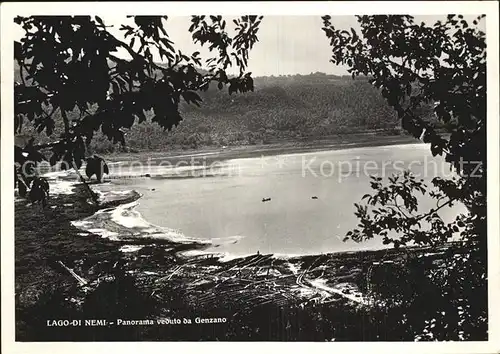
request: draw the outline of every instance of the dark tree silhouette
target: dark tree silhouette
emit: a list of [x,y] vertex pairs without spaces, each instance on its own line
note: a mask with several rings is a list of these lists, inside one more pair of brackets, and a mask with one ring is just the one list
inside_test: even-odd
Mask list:
[[32,203],[40,202],[44,208],[47,203],[47,199],[49,195],[49,189],[50,189],[48,181],[42,177],[36,177],[32,182],[30,187],[29,194],[29,198]]
[[[25,30],[22,40],[15,42],[15,60],[20,69],[19,79],[15,83],[15,132],[20,133],[26,120],[32,124],[38,133],[44,132],[50,138],[59,122],[64,128],[63,133],[44,144],[31,144],[21,147],[16,159],[17,165],[34,164],[47,158],[52,166],[62,162],[61,168],[74,168],[78,173],[94,135],[99,129],[111,142],[125,144],[124,130],[144,121],[151,115],[151,121],[158,124],[165,130],[169,130],[182,120],[179,110],[181,100],[198,106],[202,98],[195,92],[207,89],[213,81],[220,90],[226,87],[229,93],[254,90],[251,73],[246,73],[249,52],[257,40],[256,34],[262,17],[254,16],[242,16],[231,21],[235,31],[234,37],[229,35],[226,21],[220,16],[192,16],[190,29],[193,41],[209,48],[214,55],[203,60],[197,52],[187,55],[178,50],[170,39],[166,28],[167,16],[127,16],[133,19],[133,24],[120,26],[125,40],[118,39],[109,32],[104,20],[97,16],[33,16],[29,17],[16,17],[15,22]],[[33,175],[22,167],[17,178],[28,179]],[[226,73],[231,65],[239,69],[239,75],[232,77]],[[161,65],[153,60],[153,53],[161,58]]]
[[93,175],[96,175],[97,180],[99,183],[102,182],[102,178],[104,174],[109,174],[109,168],[104,159],[101,157],[97,155],[93,155],[92,157],[87,158],[86,163],[85,173],[89,180],[90,180]]
[[[477,338],[477,332],[484,337],[487,325],[486,224],[486,51],[485,34],[476,27],[484,15],[478,16],[471,25],[460,15],[447,15],[446,20],[430,25],[415,23],[413,16],[356,16],[362,31],[337,29],[332,24],[330,16],[323,16],[323,29],[332,47],[332,63],[348,65],[351,76],[367,75],[399,117],[403,129],[428,143],[433,156],[442,155],[456,172],[458,177],[447,179],[435,177],[430,187],[408,172],[390,177],[387,185],[383,185],[381,177],[372,177],[371,186],[375,193],[365,195],[362,202],[354,204],[360,226],[347,234],[345,240],[361,241],[375,237],[383,237],[383,242],[397,247],[410,244],[433,246],[442,245],[456,235],[469,249],[465,256],[454,257],[446,270],[449,279],[440,283],[436,274],[431,276],[438,283],[443,284],[441,295],[448,300],[440,313],[427,314],[435,319],[433,324],[428,317],[420,338],[441,339]],[[458,216],[452,223],[445,223],[437,211],[461,202],[469,212]],[[435,125],[420,114],[420,108],[430,104],[434,104],[434,114],[445,129],[445,133],[437,133]],[[436,200],[436,207],[423,211],[418,206],[417,195],[426,193]],[[436,326],[436,317],[449,319]],[[454,328],[442,329],[458,318]]]

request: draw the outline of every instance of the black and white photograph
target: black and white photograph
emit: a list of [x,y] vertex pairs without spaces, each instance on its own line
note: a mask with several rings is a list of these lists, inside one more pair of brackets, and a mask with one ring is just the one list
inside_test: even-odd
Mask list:
[[238,12],[237,2],[221,3],[130,3],[87,3],[87,7],[62,3],[55,13],[55,3],[2,3],[2,295],[3,323],[11,321],[11,342],[471,342],[491,345],[473,352],[495,352],[493,321],[499,317],[493,303],[499,287],[498,200],[498,2],[489,1],[450,2],[436,11],[403,3],[350,4],[348,12],[341,2],[246,2]]

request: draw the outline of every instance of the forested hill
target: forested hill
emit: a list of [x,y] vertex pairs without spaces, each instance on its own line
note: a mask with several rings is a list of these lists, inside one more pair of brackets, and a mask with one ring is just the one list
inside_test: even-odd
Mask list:
[[398,133],[399,123],[395,113],[385,102],[381,94],[364,79],[353,79],[349,76],[342,77],[319,74],[273,77],[258,77],[254,79],[255,92],[228,95],[227,90],[220,91],[215,87],[199,94],[203,100],[200,106],[182,104],[184,121],[167,136],[157,125],[136,125],[127,136],[130,147],[153,149],[162,148],[165,144],[193,148],[205,146],[215,146],[268,143],[282,141],[319,139],[338,134],[352,133],[362,131],[383,129],[390,133]]
[[[378,90],[371,86],[365,77],[353,79],[349,76],[336,76],[316,73],[308,75],[258,77],[254,79],[255,92],[228,95],[227,90],[219,91],[216,87],[212,87],[206,92],[199,93],[203,100],[200,107],[185,104],[181,107],[184,120],[173,131],[166,133],[154,123],[137,124],[126,134],[127,143],[130,148],[141,150],[154,150],[169,147],[197,148],[207,146],[258,144],[282,141],[311,140],[324,138],[335,135],[365,131],[382,130],[393,135],[399,133],[399,123],[395,113],[385,102]],[[109,152],[115,149],[107,139],[97,134],[92,145],[94,152]]]

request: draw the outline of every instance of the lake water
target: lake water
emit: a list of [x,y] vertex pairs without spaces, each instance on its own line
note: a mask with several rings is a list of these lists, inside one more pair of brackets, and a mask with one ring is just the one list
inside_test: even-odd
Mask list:
[[[112,185],[103,185],[100,189],[134,189],[144,195],[137,209],[147,221],[157,225],[177,229],[186,236],[204,239],[215,239],[236,236],[242,237],[238,243],[224,246],[221,250],[237,255],[252,253],[307,254],[379,248],[383,245],[377,238],[360,244],[341,241],[345,234],[357,224],[353,203],[358,202],[364,194],[371,192],[368,175],[389,176],[407,167],[419,177],[429,182],[434,176],[450,174],[448,167],[442,160],[433,158],[426,144],[411,144],[314,152],[229,160],[217,162],[207,170],[194,170],[188,166],[177,168],[155,166],[139,172],[152,174],[150,178],[114,179]],[[463,209],[445,209],[442,215],[445,219],[450,219]],[[429,200],[423,197],[422,202],[423,207],[431,207]],[[203,173],[205,177],[188,178],[195,173]],[[262,198],[272,198],[267,202],[262,202]]]

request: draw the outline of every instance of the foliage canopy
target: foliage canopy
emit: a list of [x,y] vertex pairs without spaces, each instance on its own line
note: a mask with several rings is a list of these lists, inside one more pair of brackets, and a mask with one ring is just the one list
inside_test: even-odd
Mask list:
[[[362,31],[337,29],[332,25],[330,16],[323,16],[323,29],[332,47],[332,63],[347,65],[352,76],[369,75],[371,83],[380,89],[388,104],[393,107],[407,132],[429,144],[432,154],[444,156],[456,173],[456,177],[450,178],[434,177],[430,187],[407,171],[402,175],[389,177],[389,183],[385,186],[380,177],[373,176],[371,183],[373,194],[366,194],[361,202],[355,204],[358,227],[347,233],[345,240],[361,241],[380,236],[385,244],[392,244],[396,247],[404,245],[437,246],[457,238],[468,247],[468,255],[455,257],[428,276],[433,282],[441,284],[440,293],[434,295],[446,300],[446,305],[414,329],[422,334],[415,339],[454,339],[475,338],[477,333],[487,333],[487,286],[486,257],[487,253],[486,192],[486,51],[485,33],[476,26],[485,15],[478,16],[471,25],[460,15],[448,15],[445,21],[438,21],[434,24],[416,23],[412,16],[382,16],[356,16]],[[440,210],[456,203],[462,203],[467,209],[467,213],[458,215],[454,221],[446,223],[439,214]],[[436,132],[435,123],[427,121],[419,112],[419,107],[434,104],[434,114],[445,129],[444,133]],[[426,295],[419,293],[405,304],[405,315],[412,314],[418,316],[420,310],[418,305]],[[436,207],[423,211],[419,208],[417,196],[427,193],[436,201]],[[458,324],[451,329],[450,324],[456,320]],[[405,279],[410,285],[416,279]]]
[[[111,142],[125,144],[124,130],[133,126],[136,121],[145,122],[147,111],[152,114],[152,121],[168,131],[182,120],[179,110],[180,101],[198,105],[201,99],[196,92],[208,89],[211,82],[215,82],[220,90],[227,86],[228,93],[253,91],[253,80],[250,73],[246,72],[249,52],[257,40],[256,35],[262,16],[242,16],[233,20],[234,36],[230,35],[226,21],[220,16],[192,16],[190,30],[194,42],[208,47],[213,55],[203,61],[198,52],[187,55],[176,49],[166,30],[167,16],[127,16],[133,19],[133,24],[121,26],[125,41],[112,36],[103,20],[98,16],[33,16],[16,18],[15,22],[23,28],[24,35],[20,42],[15,42],[15,59],[20,69],[20,79],[15,84],[15,132],[20,132],[25,120],[31,121],[38,133],[44,132],[51,137],[57,120],[61,120],[65,131],[48,144],[30,145],[27,149],[19,147],[16,156],[24,156],[24,160],[15,159],[21,165],[25,160],[38,161],[46,158],[40,151],[45,150],[52,166],[62,161],[66,167],[80,168],[85,158],[86,149],[99,129]],[[236,66],[240,75],[232,77],[226,73],[230,66]],[[162,59],[163,65],[153,61],[157,54]],[[27,173],[20,173],[20,178],[27,178]],[[69,119],[69,112],[78,112]],[[208,70],[199,69],[204,64]]]
[[[358,214],[363,221],[363,227],[348,236],[358,240],[379,235],[398,246],[411,239],[418,244],[433,244],[449,239],[453,232],[464,225],[459,219],[454,225],[444,225],[436,211],[455,202],[463,203],[470,211],[476,225],[482,224],[486,216],[486,54],[485,33],[468,24],[461,15],[449,15],[444,23],[439,21],[432,25],[416,24],[412,16],[357,16],[361,29],[361,34],[351,31],[337,29],[331,24],[329,15],[323,17],[325,34],[329,38],[333,53],[332,63],[348,65],[351,75],[371,75],[370,82],[380,89],[387,102],[396,111],[404,129],[414,136],[429,144],[433,155],[443,155],[457,173],[457,179],[447,180],[437,177],[432,181],[437,190],[431,195],[440,202],[428,214],[406,217],[416,212],[416,195],[426,191],[421,181],[417,181],[408,174],[402,180],[390,179],[391,187],[383,188],[379,180],[373,180],[372,187],[379,192],[375,196],[365,195],[369,206],[382,205],[392,207],[377,211],[373,220],[368,215],[366,206],[357,205]],[[437,133],[434,122],[430,122],[420,115],[418,109],[427,104],[434,104],[434,114],[443,124],[445,133]],[[434,226],[427,234],[421,231],[420,222],[425,219]],[[403,234],[403,239],[390,239],[386,234],[391,228]],[[475,239],[485,236],[484,229],[476,229]],[[473,21],[482,20],[484,14]],[[467,233],[465,237],[470,238],[473,234]]]

